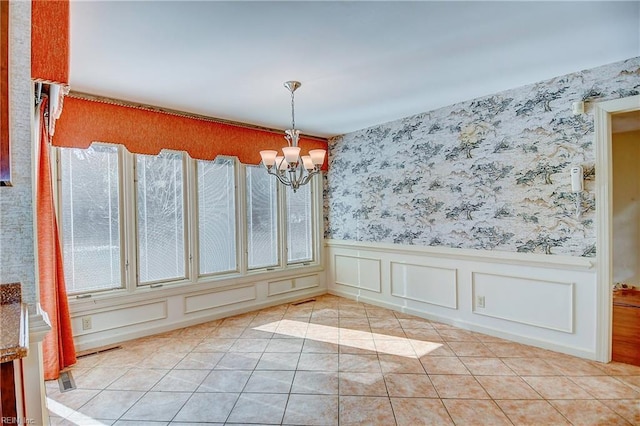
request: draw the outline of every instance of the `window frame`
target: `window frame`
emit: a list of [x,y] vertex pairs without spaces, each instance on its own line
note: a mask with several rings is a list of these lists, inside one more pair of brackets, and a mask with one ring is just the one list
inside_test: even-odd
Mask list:
[[[126,214],[126,196],[124,192],[125,184],[125,161],[124,150],[122,146],[117,144],[101,143],[96,143],[91,145],[88,149],[95,145],[116,148],[118,171],[118,220],[120,251],[120,279],[121,283],[120,287],[116,287],[105,289],[94,289],[87,291],[68,293],[69,297],[85,297],[82,295],[89,294],[120,293],[127,291],[128,286],[127,262],[128,254],[126,248],[124,218]],[[56,214],[58,228],[58,232],[62,254],[64,257],[63,210],[62,202],[63,197],[62,162],[62,149],[57,147],[54,151],[50,161],[54,163],[51,168],[54,185],[54,210]],[[65,148],[68,149],[79,149],[77,148]]]
[[[243,185],[242,186],[244,190],[243,199],[245,203],[241,212],[245,226],[243,237],[244,243],[244,263],[246,274],[255,274],[263,272],[269,272],[282,269],[283,265],[283,240],[282,236],[284,231],[283,228],[283,216],[281,209],[283,192],[280,185],[276,185],[276,223],[278,228],[276,232],[277,238],[277,262],[273,265],[249,268],[249,249],[248,214],[247,197],[248,193],[247,182],[247,171],[248,167],[257,167],[254,165],[248,165],[242,164]],[[267,175],[270,180],[274,177]]]
[[[197,277],[197,281],[206,281],[214,278],[236,276],[242,273],[241,249],[244,250],[242,243],[241,225],[238,220],[238,212],[241,211],[239,196],[239,183],[240,163],[236,157],[223,156],[219,156],[212,160],[189,159],[194,178],[190,180],[190,193],[193,194],[192,200],[193,207],[190,212],[191,220],[193,227],[192,235],[196,238],[192,238],[192,276]],[[199,209],[200,200],[198,196],[198,161],[205,161],[214,162],[219,158],[227,159],[233,161],[234,173],[234,191],[235,213],[235,235],[236,250],[235,254],[236,266],[234,270],[225,271],[210,273],[201,273],[200,266]]]
[[189,205],[191,198],[188,192],[189,172],[187,165],[187,153],[180,151],[162,150],[158,155],[165,153],[178,154],[181,156],[181,160],[183,176],[182,181],[182,204],[183,248],[184,276],[141,282],[140,277],[140,253],[138,241],[138,189],[137,158],[143,155],[150,156],[145,154],[130,154],[134,157],[132,159],[133,169],[132,173],[133,179],[133,205],[134,221],[132,222],[134,230],[133,239],[136,243],[135,252],[135,287],[141,287],[150,286],[152,289],[167,284],[177,284],[191,281],[191,266],[193,258],[190,252],[190,236],[192,238],[189,221]]
[[[173,279],[143,283],[138,282],[137,213],[136,154],[130,152],[121,144],[93,142],[102,145],[116,147],[118,152],[120,244],[121,248],[121,271],[123,288],[69,294],[70,303],[82,305],[87,300],[102,300],[115,306],[140,300],[146,300],[151,292],[159,297],[165,297],[180,294],[190,290],[196,291],[282,279],[293,276],[324,271],[322,245],[324,232],[322,224],[322,198],[323,177],[315,177],[310,181],[312,218],[311,248],[313,259],[309,261],[288,263],[287,248],[286,191],[281,185],[277,185],[277,197],[279,260],[277,266],[248,269],[248,257],[246,199],[246,166],[235,157],[222,156],[233,160],[235,179],[236,236],[236,271],[202,274],[199,270],[199,251],[197,161],[216,161],[193,159],[184,151],[169,151],[182,154],[183,174],[184,229],[185,235],[185,278]],[[55,206],[59,218],[61,213],[62,187],[60,168],[61,150],[66,148],[53,147]]]
[[[316,213],[318,209],[314,182],[320,179],[312,179],[312,181],[308,183],[309,187],[311,204],[310,206],[311,210],[310,214],[311,228],[311,259],[294,261],[290,263],[288,253],[289,249],[288,244],[289,238],[289,229],[288,222],[285,217],[284,241],[285,245],[285,257],[284,257],[286,266],[294,266],[298,265],[307,266],[313,264],[316,259],[319,248],[316,247],[317,232],[314,232],[319,224],[317,217]],[[286,214],[288,201],[287,198],[287,191],[282,191],[285,199],[282,202],[282,209]]]

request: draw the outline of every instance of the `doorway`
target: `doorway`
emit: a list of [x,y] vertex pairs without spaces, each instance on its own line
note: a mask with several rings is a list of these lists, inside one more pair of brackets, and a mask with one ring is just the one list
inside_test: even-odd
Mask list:
[[[603,102],[595,104],[594,115],[596,154],[596,196],[597,250],[596,256],[597,264],[597,302],[596,359],[602,362],[611,362],[613,296],[611,287],[614,282],[613,251],[613,133],[613,124],[619,122],[614,117],[635,111],[640,111],[640,95]],[[632,117],[629,123],[639,125]]]
[[640,167],[640,110],[622,113],[612,114],[612,243],[612,269],[614,289],[613,296],[612,329],[612,360],[629,364],[640,365],[640,289],[640,217]]

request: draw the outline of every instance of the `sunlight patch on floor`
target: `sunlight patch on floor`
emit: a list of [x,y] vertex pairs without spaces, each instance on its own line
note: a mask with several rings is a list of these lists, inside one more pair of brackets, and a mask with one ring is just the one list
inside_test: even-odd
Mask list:
[[284,319],[252,328],[256,330],[294,337],[310,339],[316,341],[375,351],[386,354],[414,358],[419,358],[439,348],[443,344],[383,334],[310,323]]
[[47,398],[47,407],[49,411],[59,417],[64,418],[68,421],[73,423],[79,426],[89,425],[94,426],[108,426],[105,424],[98,420],[94,419],[68,407],[48,397]]

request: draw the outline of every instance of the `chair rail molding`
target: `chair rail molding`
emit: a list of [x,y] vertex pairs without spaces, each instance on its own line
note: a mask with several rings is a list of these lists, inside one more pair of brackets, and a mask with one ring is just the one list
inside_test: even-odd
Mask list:
[[596,266],[595,258],[558,255],[551,255],[531,253],[518,253],[514,252],[479,250],[433,246],[419,246],[372,242],[366,242],[326,239],[325,246],[331,248],[364,249],[371,251],[383,252],[392,251],[399,254],[408,254],[427,255],[440,258],[452,258],[521,265],[536,265],[546,267],[560,266],[578,270],[593,270]]

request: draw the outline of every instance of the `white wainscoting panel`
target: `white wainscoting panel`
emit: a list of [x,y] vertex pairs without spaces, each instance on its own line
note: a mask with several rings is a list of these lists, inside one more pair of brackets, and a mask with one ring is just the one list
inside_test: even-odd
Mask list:
[[268,283],[268,296],[273,296],[303,289],[318,287],[320,284],[318,274],[317,274],[276,281],[272,281]]
[[[326,293],[326,280],[324,271],[320,270],[299,275],[285,276],[275,274],[269,279],[221,287],[216,281],[211,287],[188,291],[184,288],[154,289],[145,289],[138,294],[132,295],[126,303],[121,299],[108,297],[77,301],[72,306],[72,323],[77,351],[82,351],[172,330],[268,307],[310,298]],[[91,330],[82,330],[82,317],[90,317],[92,324]],[[275,294],[277,290],[286,290],[281,293]]]
[[569,333],[573,333],[574,302],[574,284],[572,283],[533,279],[527,277],[481,273],[474,272],[472,280],[474,300],[480,297],[484,297],[485,304],[484,308],[474,305],[474,313],[521,323]]
[[380,259],[351,256],[336,255],[334,261],[336,266],[335,270],[335,282],[339,284],[366,290],[377,292],[381,292],[381,268]]
[[450,308],[457,309],[457,273],[456,269],[436,267],[424,265],[410,264],[390,261],[391,273],[391,293],[393,296]]
[[[138,324],[160,320],[167,317],[167,304],[166,300],[161,300],[155,302],[139,304],[101,311],[95,312],[90,315],[84,315],[72,317],[72,328],[74,331],[74,335],[79,335],[97,333]],[[88,330],[83,330],[82,323],[82,317],[90,316],[92,327]]]
[[[519,253],[365,242],[326,240],[327,278],[327,287],[330,293],[475,331],[506,339],[591,359],[596,358],[596,299],[598,287],[594,259],[532,253]],[[485,308],[480,307],[476,302],[477,296],[484,296]],[[363,291],[366,284],[375,283],[376,291]]]
[[237,303],[255,300],[257,296],[255,285],[250,285],[228,290],[221,290],[194,294],[185,296],[184,301],[184,313],[189,314],[200,311],[206,310]]

